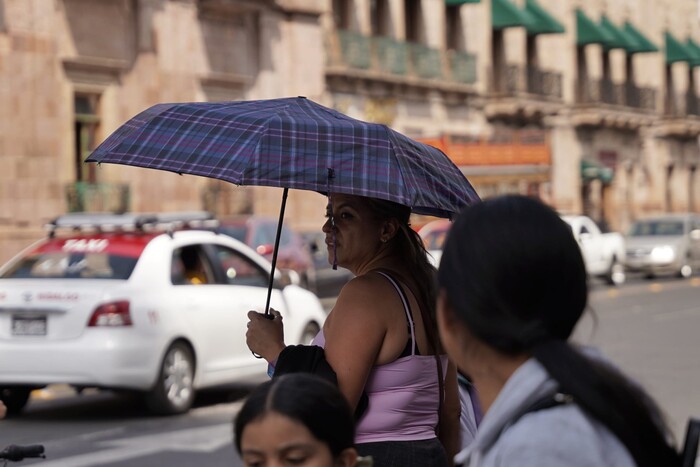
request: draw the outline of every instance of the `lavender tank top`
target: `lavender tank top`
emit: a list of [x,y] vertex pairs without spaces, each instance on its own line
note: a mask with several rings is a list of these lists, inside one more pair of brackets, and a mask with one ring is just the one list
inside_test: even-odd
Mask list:
[[[411,355],[405,356],[387,364],[374,366],[370,373],[365,389],[369,400],[367,411],[359,421],[356,430],[356,443],[387,441],[406,441],[431,439],[436,437],[435,428],[438,422],[438,414],[440,390],[437,375],[437,364],[434,355],[415,355],[415,341],[414,324],[405,295],[393,278],[380,272],[392,283],[401,297],[410,327],[412,342]],[[325,337],[322,329],[311,344],[325,347]],[[444,378],[447,365],[447,355],[441,357]]]

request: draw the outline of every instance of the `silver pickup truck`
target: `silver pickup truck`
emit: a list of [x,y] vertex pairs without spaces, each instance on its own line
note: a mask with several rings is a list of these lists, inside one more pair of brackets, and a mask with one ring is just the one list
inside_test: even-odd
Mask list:
[[593,276],[601,278],[611,285],[621,285],[626,281],[625,262],[626,253],[624,236],[615,232],[603,233],[591,218],[580,215],[565,215],[561,218],[570,225],[574,236],[579,244],[589,276]]

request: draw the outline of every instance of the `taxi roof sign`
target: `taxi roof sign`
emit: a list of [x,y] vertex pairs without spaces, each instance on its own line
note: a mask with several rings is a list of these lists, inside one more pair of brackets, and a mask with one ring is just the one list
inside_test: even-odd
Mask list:
[[189,228],[204,227],[213,228],[218,227],[219,222],[212,213],[205,211],[189,211],[185,212],[143,213],[127,213],[123,214],[83,212],[70,213],[56,218],[46,225],[50,236],[54,236],[57,229],[70,229],[76,231],[94,230],[99,231],[132,231],[161,230],[170,231],[180,228]]

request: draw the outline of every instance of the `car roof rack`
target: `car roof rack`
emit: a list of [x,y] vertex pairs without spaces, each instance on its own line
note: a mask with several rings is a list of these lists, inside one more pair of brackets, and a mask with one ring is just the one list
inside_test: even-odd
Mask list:
[[46,225],[50,237],[54,237],[57,230],[62,229],[77,231],[117,232],[129,232],[142,231],[146,232],[163,231],[170,233],[177,229],[198,228],[218,228],[219,222],[213,214],[207,211],[188,211],[184,212],[142,213],[127,213],[121,214],[98,212],[78,212],[66,214],[56,218]]

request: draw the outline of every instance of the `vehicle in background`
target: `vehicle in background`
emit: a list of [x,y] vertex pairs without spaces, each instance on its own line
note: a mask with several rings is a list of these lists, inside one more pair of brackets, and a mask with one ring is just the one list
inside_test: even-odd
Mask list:
[[[278,225],[278,219],[261,216],[250,215],[232,218],[220,219],[219,232],[230,236],[246,244],[270,261],[272,260]],[[313,261],[308,245],[300,235],[289,227],[283,224],[281,234],[276,266],[279,270],[291,271],[294,282],[306,288],[310,288],[310,275]]]
[[639,220],[633,223],[626,237],[627,241],[627,253],[626,266],[629,271],[640,272],[644,273],[647,278],[651,278],[658,274],[671,273],[683,278],[689,278],[693,273],[695,268],[700,268],[700,215],[687,213],[683,214],[678,213]]
[[325,233],[320,231],[316,232],[303,233],[302,236],[309,247],[312,254],[313,264],[312,272],[309,276],[310,289],[321,299],[337,297],[340,291],[345,284],[354,277],[353,272],[339,266],[335,271],[329,261],[327,246],[325,242]]
[[452,222],[446,219],[439,219],[430,222],[421,227],[418,232],[424,242],[425,247],[429,254],[435,268],[439,266],[442,254],[442,250],[449,230],[452,224]]
[[601,278],[611,285],[621,285],[626,281],[625,267],[625,259],[626,253],[625,240],[622,234],[615,232],[609,232],[603,233],[593,220],[586,216],[580,215],[562,215],[562,219],[570,225],[572,232],[580,247],[588,275]]
[[[235,383],[266,380],[267,363],[254,357],[246,345],[247,312],[252,309],[263,311],[267,296],[272,264],[244,243],[210,230],[213,219],[207,213],[163,214],[158,215],[117,215],[69,214],[53,221],[49,236],[21,252],[0,268],[0,396],[10,413],[17,414],[27,402],[31,390],[51,384],[67,383],[79,389],[91,387],[142,392],[149,408],[156,413],[169,414],[185,412],[191,407],[196,390]],[[285,320],[285,340],[288,344],[309,343],[322,326],[326,315],[318,298],[308,290],[285,283],[285,274],[275,270],[270,306],[280,311]]]

